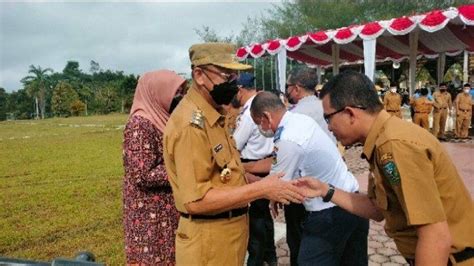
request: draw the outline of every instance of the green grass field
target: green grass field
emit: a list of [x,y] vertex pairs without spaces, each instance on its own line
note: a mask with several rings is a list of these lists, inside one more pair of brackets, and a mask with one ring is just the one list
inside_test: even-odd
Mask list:
[[127,119],[126,115],[101,116],[48,119],[44,120],[14,121],[0,122],[0,256],[49,261],[57,257],[73,257],[78,251],[89,250],[96,255],[97,261],[113,265],[124,265],[122,218],[122,181],[123,171],[121,153],[123,127]]

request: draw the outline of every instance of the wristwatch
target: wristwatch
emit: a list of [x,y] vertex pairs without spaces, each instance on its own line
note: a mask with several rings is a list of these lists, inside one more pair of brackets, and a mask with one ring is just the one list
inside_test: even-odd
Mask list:
[[333,196],[335,191],[335,187],[331,184],[327,184],[329,185],[329,188],[327,194],[322,198],[323,202],[330,202]]

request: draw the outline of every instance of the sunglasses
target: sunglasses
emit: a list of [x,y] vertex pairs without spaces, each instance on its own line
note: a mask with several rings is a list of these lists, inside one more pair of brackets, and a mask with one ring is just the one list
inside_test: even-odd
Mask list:
[[333,116],[345,110],[346,110],[347,107],[355,108],[363,110],[367,109],[365,108],[367,107],[359,106],[354,106],[348,105],[350,106],[346,106],[331,113],[327,114],[323,114],[323,117],[327,124],[329,124],[332,116]]

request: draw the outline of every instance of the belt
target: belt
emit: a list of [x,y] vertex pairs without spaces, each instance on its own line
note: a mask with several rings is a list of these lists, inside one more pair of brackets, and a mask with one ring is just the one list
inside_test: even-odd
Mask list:
[[209,220],[220,219],[237,217],[246,214],[248,211],[248,207],[243,207],[245,208],[239,208],[213,215],[200,215],[202,214],[193,215],[186,213],[184,213],[180,212],[181,217],[192,219],[198,219]]
[[400,110],[386,110],[389,112],[398,112],[402,110]]
[[428,114],[430,113],[428,112],[421,112],[415,111],[415,113]]
[[[467,248],[466,248],[462,251],[452,254],[451,254],[454,258],[457,263],[462,262],[474,257],[474,248],[469,247]],[[409,265],[415,265],[415,259],[413,259],[405,258]],[[451,264],[448,260],[448,265],[452,265]]]
[[459,109],[459,111],[465,112],[469,112],[472,110],[466,109]]
[[462,251],[452,254],[456,262],[461,262],[469,259],[474,257],[474,248],[470,247],[467,247]]

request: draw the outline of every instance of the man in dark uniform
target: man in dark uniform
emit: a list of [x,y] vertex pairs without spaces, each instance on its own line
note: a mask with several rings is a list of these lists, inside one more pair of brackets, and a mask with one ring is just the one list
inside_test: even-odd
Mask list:
[[205,43],[194,45],[190,48],[193,81],[192,86],[169,119],[164,133],[164,158],[176,206],[181,215],[176,235],[176,265],[243,265],[248,241],[248,203],[257,199],[265,198],[286,203],[290,201],[301,202],[303,198],[295,186],[280,179],[281,174],[269,176],[255,183],[247,184],[235,142],[230,135],[221,105],[228,105],[237,92],[236,78],[237,70],[247,70],[250,66],[237,63],[234,57],[235,46],[224,43]]
[[306,197],[322,196],[352,213],[379,221],[385,219],[385,232],[394,239],[398,249],[411,265],[446,265],[474,265],[474,212],[472,199],[453,163],[439,141],[429,132],[415,125],[389,115],[379,101],[373,84],[365,75],[352,71],[346,71],[336,76],[325,85],[321,93],[325,115],[330,129],[343,145],[349,145],[360,142],[364,144],[363,156],[369,162],[371,174],[369,178],[368,195],[348,193],[312,178],[303,178],[298,184],[307,189]]

